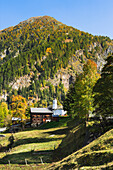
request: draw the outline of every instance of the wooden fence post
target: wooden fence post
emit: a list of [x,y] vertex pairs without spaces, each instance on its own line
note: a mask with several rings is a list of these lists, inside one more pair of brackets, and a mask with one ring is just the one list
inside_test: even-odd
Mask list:
[[25,163],[27,166],[27,159],[25,159]]
[[43,163],[43,161],[41,157],[40,158],[42,165]]

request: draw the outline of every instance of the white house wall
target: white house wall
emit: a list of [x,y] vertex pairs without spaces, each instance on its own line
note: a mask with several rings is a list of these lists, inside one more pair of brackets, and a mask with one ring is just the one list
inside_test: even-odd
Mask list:
[[66,113],[66,111],[59,109],[55,109],[57,110],[53,110],[53,114],[55,115],[59,115],[64,116]]

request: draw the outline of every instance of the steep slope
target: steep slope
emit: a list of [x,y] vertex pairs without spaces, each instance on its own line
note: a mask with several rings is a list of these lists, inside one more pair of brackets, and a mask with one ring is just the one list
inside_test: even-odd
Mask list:
[[[108,54],[113,52],[113,42],[108,37],[98,36],[94,36],[90,34],[78,30],[72,27],[65,25],[51,17],[47,16],[41,17],[33,17],[25,21],[21,22],[17,25],[0,31],[0,91],[2,94],[5,89],[9,96],[8,101],[10,103],[10,96],[17,93],[22,95],[28,99],[28,97],[32,97],[36,100],[40,101],[38,105],[42,106],[51,104],[52,100],[55,94],[61,104],[65,97],[65,93],[69,86],[75,78],[75,74],[82,72],[82,68],[84,63],[90,58],[96,62],[99,70],[100,70],[105,62],[104,60]],[[25,79],[29,76],[28,80]]]
[[78,124],[76,120],[74,120],[70,122],[75,125],[74,126],[74,127],[69,128],[71,127],[67,127],[70,129],[71,129],[64,139],[62,141],[58,148],[55,151],[54,149],[53,156],[53,161],[58,161],[69,155],[83,147],[85,144],[84,145],[86,132],[87,128],[83,125],[85,124],[79,123]]
[[86,146],[79,150],[78,150],[62,160],[58,162],[53,164],[49,169],[66,169],[64,170],[73,169],[113,169],[113,129],[111,129],[103,135],[98,138]]

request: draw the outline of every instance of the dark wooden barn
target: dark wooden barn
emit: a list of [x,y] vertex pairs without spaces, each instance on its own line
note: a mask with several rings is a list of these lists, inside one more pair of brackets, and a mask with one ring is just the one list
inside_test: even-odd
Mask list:
[[53,112],[47,108],[30,108],[30,113],[31,121],[31,125],[36,126],[40,125],[42,123],[46,122],[50,122],[52,120],[52,116]]

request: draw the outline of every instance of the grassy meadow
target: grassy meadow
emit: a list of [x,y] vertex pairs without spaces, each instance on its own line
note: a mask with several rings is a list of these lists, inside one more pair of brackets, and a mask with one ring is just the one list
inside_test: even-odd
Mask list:
[[32,170],[30,169],[49,170],[68,170],[75,169],[86,170],[90,169],[90,170],[94,169],[99,170],[104,169],[108,169],[113,170],[113,130],[112,125],[106,127],[105,132],[85,145],[84,143],[86,139],[86,132],[88,129],[89,135],[100,133],[101,129],[98,121],[96,125],[93,121],[89,122],[88,128],[83,125],[85,124],[80,123],[76,120],[70,120],[67,116],[66,118],[62,118],[57,122],[50,122],[41,126],[37,128],[27,128],[23,131],[14,134],[15,141],[11,150],[10,151],[6,151],[9,143],[8,139],[11,135],[11,133],[4,133],[5,137],[0,137],[0,143],[2,146],[0,153],[0,169],[17,170],[21,169],[25,169]]
[[7,147],[7,146],[9,143],[8,138],[12,135],[9,133],[3,133],[7,136],[5,137],[0,138],[0,144],[3,146],[2,151],[1,153],[0,151],[0,170],[2,167],[2,169],[6,168],[10,166],[10,168],[16,167],[18,170],[19,166],[20,168],[24,167],[25,168],[29,168],[29,166],[32,166],[32,168],[37,169],[39,166],[39,169],[43,169],[47,167],[52,161],[52,152],[58,147],[62,140],[66,135],[67,131],[66,123],[68,120],[68,118],[63,118],[65,119],[60,119],[60,121],[58,122],[51,122],[44,125],[36,129],[31,128],[27,129],[24,131],[16,133],[13,134],[15,139],[13,146],[13,147],[10,152],[6,152],[5,150]]

